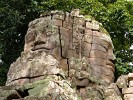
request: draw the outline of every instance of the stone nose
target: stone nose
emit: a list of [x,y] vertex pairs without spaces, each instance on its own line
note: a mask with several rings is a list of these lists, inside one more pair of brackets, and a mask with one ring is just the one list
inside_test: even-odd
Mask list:
[[113,55],[109,55],[108,58],[114,65],[116,62],[116,57]]
[[108,54],[108,58],[111,62],[115,63],[116,62],[116,58],[113,52],[113,50],[109,50]]
[[47,42],[47,39],[45,35],[43,34],[38,34],[36,37],[35,41],[35,45],[44,44]]

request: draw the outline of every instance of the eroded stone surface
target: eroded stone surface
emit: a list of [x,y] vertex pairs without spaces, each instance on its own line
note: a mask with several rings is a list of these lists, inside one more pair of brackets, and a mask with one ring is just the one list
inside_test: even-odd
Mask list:
[[[104,96],[105,94],[105,100],[106,100],[110,99],[108,100],[117,100],[116,98],[120,98],[118,100],[123,100],[122,99],[122,97],[120,96],[122,96],[120,91],[119,90],[119,89],[116,84],[117,83],[111,83],[105,90]],[[107,99],[107,98],[108,98],[108,99]]]

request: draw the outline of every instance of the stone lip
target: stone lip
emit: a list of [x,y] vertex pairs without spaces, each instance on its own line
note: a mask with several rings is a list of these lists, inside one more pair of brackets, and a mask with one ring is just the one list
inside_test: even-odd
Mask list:
[[37,47],[37,46],[33,48],[30,50],[35,51],[37,50],[42,51],[50,51],[51,49],[52,48],[42,47],[44,46],[39,47],[41,46]]

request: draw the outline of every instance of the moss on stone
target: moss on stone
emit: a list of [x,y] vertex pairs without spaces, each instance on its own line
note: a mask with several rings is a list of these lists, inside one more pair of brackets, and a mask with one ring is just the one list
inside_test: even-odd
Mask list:
[[86,20],[91,21],[96,19],[90,15],[86,15],[84,16]]
[[42,85],[47,86],[49,81],[53,80],[52,79],[51,77],[47,76],[46,78],[42,80],[36,81],[33,83],[28,83],[24,85],[24,89],[27,89],[25,90],[30,89],[36,87],[37,85],[44,84]]
[[95,19],[95,18],[90,15],[86,15],[84,17],[87,19],[85,20],[92,21],[96,22],[94,21],[98,22],[99,24],[99,31],[108,35],[109,35],[108,31],[97,21]]
[[100,26],[100,32],[104,33],[108,35],[109,35],[108,31],[101,25]]

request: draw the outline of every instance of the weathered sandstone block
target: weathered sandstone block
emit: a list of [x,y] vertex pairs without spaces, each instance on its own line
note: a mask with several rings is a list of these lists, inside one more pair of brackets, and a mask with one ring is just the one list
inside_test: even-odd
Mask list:
[[127,88],[128,83],[128,79],[127,75],[123,75],[118,78],[116,83],[117,85],[120,89],[125,88]]

